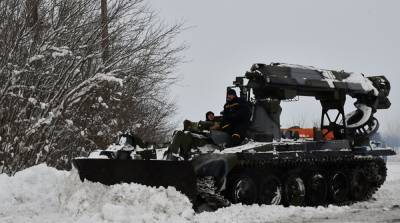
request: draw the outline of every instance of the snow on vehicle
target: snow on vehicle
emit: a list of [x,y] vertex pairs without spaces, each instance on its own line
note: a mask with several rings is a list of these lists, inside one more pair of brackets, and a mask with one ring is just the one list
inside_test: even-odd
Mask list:
[[[173,186],[190,198],[196,208],[200,208],[205,204],[214,209],[234,203],[257,204],[310,205],[345,204],[369,199],[372,195],[383,183],[386,177],[386,165],[382,157],[396,154],[394,150],[370,146],[370,137],[379,129],[379,121],[372,115],[380,109],[388,109],[391,104],[388,98],[391,83],[383,76],[366,77],[361,74],[324,70],[296,65],[274,63],[269,65],[261,64],[254,64],[245,76],[237,77],[233,87],[240,88],[240,97],[248,102],[252,108],[251,124],[248,130],[248,140],[242,145],[230,148],[224,148],[219,132],[215,130],[189,133],[194,137],[205,139],[209,143],[198,148],[192,148],[191,157],[187,160],[160,160],[132,155],[117,156],[78,158],[73,160],[74,166],[78,169],[81,179],[110,184],[125,182],[133,182],[153,186]],[[294,99],[299,96],[315,97],[322,105],[321,128],[313,128],[313,134],[308,130],[298,130],[309,137],[282,137],[280,126],[281,101]],[[347,95],[356,99],[356,111],[347,114],[343,111]]]

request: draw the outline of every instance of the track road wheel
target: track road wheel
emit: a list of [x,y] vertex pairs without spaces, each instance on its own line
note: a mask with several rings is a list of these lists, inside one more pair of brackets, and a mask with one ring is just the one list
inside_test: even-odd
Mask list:
[[351,173],[350,184],[350,194],[351,198],[357,201],[363,200],[367,198],[368,190],[370,185],[368,181],[367,175],[363,169],[359,168],[355,168]]
[[339,171],[336,171],[331,174],[330,181],[329,192],[331,200],[335,203],[340,203],[344,202],[348,200],[349,184],[349,182],[347,176],[343,172]]
[[259,202],[262,204],[273,205],[277,205],[281,204],[282,198],[282,184],[280,180],[276,175],[272,174],[269,174],[261,180],[259,187]]
[[327,202],[328,187],[328,183],[326,178],[326,174],[324,174],[321,172],[312,172],[309,176],[307,180],[306,188],[307,192],[307,203],[312,206],[316,206],[324,204]]
[[290,173],[286,179],[284,185],[285,205],[301,206],[304,205],[306,192],[305,185],[303,178],[298,174],[296,173]]
[[252,175],[244,173],[238,173],[240,174],[235,174],[231,176],[229,181],[227,191],[228,189],[228,194],[229,200],[233,203],[240,203],[248,205],[255,203],[257,203],[257,196],[258,194],[257,185]]

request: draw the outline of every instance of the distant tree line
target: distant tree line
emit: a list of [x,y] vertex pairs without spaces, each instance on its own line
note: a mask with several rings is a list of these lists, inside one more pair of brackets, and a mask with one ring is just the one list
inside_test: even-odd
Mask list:
[[13,174],[17,171],[44,162],[57,168],[68,169],[72,158],[106,146],[122,131],[133,131],[148,141],[161,142],[171,129],[170,120],[175,108],[174,103],[168,99],[168,87],[176,80],[172,73],[177,64],[181,62],[180,52],[184,49],[183,45],[174,43],[175,38],[182,30],[181,24],[169,25],[163,24],[143,0],[117,0],[113,1],[99,0],[0,0],[0,173]]
[[382,140],[387,146],[400,148],[400,122],[395,120],[393,122],[393,120],[387,123],[386,124],[384,130],[380,135]]

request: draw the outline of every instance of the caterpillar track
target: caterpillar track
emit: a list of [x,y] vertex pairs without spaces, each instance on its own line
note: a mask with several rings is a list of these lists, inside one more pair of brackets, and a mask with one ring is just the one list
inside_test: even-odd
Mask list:
[[383,183],[386,177],[386,168],[384,160],[379,157],[363,157],[351,156],[349,157],[327,157],[292,160],[258,160],[247,157],[240,161],[240,164],[234,168],[228,177],[228,188],[225,195],[232,203],[259,204],[277,204],[303,206],[312,206],[333,204],[340,205],[348,205],[355,202],[368,200]]
[[199,178],[197,180],[197,186],[198,196],[194,208],[198,211],[213,211],[218,209],[219,208],[230,206],[231,203],[224,197],[218,192],[215,179],[214,180],[214,177],[207,176],[209,177],[205,177]]

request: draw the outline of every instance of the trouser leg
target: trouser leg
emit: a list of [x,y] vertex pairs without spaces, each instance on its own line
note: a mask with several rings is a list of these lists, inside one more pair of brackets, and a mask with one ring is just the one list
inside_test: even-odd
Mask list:
[[201,147],[211,143],[209,139],[203,138],[199,138],[194,136],[193,137],[191,133],[186,133],[182,131],[177,131],[174,136],[172,142],[168,148],[167,153],[167,159],[175,159],[172,157],[178,158],[178,156],[182,157],[183,159],[187,160],[191,157],[192,153],[192,149],[195,148]]
[[230,128],[228,134],[229,134],[231,138],[230,137],[230,141],[226,146],[228,147],[232,147],[237,146],[241,144],[245,138],[245,132],[240,129],[234,128]]
[[180,156],[186,160],[190,157],[190,150],[192,146],[193,142],[192,136],[189,134],[187,134],[182,131],[177,131],[174,136],[172,142],[168,148],[167,152],[168,154],[176,157]]

